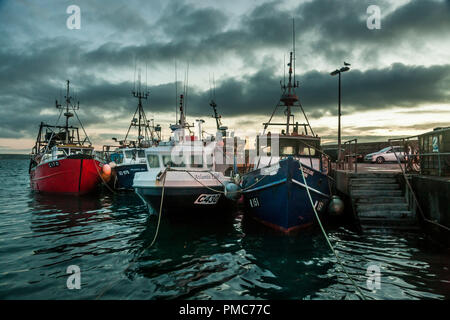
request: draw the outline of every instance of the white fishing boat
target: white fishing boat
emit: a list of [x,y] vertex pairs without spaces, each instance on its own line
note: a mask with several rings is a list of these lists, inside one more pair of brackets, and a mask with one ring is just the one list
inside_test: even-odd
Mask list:
[[172,136],[169,142],[161,142],[157,145],[145,149],[147,171],[136,173],[133,182],[133,188],[138,195],[155,210],[159,210],[162,202],[162,209],[173,214],[183,215],[188,212],[203,213],[209,213],[230,212],[235,202],[232,198],[225,195],[226,189],[235,186],[231,176],[226,176],[221,172],[215,170],[215,143],[207,143],[207,139],[202,139],[202,120],[198,120],[198,137],[192,134],[190,128],[195,127],[186,123],[183,107],[183,95],[180,95],[180,119],[176,125],[171,125]]

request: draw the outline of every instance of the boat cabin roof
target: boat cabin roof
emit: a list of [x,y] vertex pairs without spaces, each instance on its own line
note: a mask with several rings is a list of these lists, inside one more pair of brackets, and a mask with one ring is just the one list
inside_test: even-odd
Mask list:
[[94,149],[94,147],[90,146],[85,146],[73,144],[68,144],[66,145],[58,145],[54,147],[57,147],[59,149],[70,149],[68,148],[75,149]]

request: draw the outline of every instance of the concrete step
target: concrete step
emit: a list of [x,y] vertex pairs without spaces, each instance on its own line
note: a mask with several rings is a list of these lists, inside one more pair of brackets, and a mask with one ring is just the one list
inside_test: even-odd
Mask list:
[[361,178],[371,179],[376,178],[394,178],[400,173],[381,172],[377,173],[354,173],[350,174],[350,179]]
[[373,226],[386,226],[394,228],[397,227],[406,227],[413,226],[417,225],[416,220],[412,218],[404,219],[399,219],[393,218],[389,219],[379,218],[371,218],[361,217],[360,219],[360,223],[362,227],[367,228]]
[[405,203],[406,199],[402,196],[374,196],[370,197],[360,197],[353,199],[355,200],[355,204],[359,204],[382,203]]
[[408,210],[408,206],[406,202],[402,202],[404,203],[374,203],[362,204],[358,203],[356,206],[358,214],[359,213],[360,213],[368,211],[383,211]]
[[395,226],[385,225],[376,224],[372,225],[368,224],[369,225],[361,225],[362,230],[363,232],[367,232],[394,231],[406,231],[417,232],[421,230],[420,226],[416,224],[404,225],[393,225]]
[[352,185],[369,184],[387,184],[398,183],[397,179],[393,177],[391,178],[353,178],[350,180],[350,184]]
[[374,210],[370,211],[358,212],[358,217],[361,219],[368,218],[373,219],[371,218],[378,219],[387,219],[385,220],[394,219],[401,219],[405,220],[414,218],[412,212],[408,210]]
[[393,190],[379,189],[375,190],[369,189],[356,189],[350,191],[352,198],[356,199],[359,198],[364,198],[382,196],[401,196],[403,191],[399,190]]
[[395,190],[400,189],[400,185],[397,183],[393,184],[367,184],[351,185],[351,190],[361,190],[359,189],[374,190],[384,189],[389,190]]

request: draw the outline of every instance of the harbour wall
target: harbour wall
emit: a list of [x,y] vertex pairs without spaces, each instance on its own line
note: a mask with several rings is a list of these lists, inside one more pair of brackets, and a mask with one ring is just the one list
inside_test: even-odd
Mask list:
[[[450,229],[450,177],[441,177],[418,175],[413,175],[410,179],[413,190],[426,218],[436,222]],[[446,247],[450,247],[450,231],[446,230],[443,228],[426,222],[425,226],[427,234],[431,234],[433,238]]]

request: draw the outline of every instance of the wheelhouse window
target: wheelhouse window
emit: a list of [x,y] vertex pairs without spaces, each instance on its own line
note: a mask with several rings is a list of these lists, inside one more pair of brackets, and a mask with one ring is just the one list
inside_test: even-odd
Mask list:
[[186,167],[186,166],[184,162],[185,161],[181,161],[181,163],[175,163],[172,159],[171,155],[163,155],[162,158],[163,163],[164,167],[168,167],[169,166],[174,168],[177,167]]
[[315,156],[316,154],[316,150],[314,148],[306,147],[301,147],[300,146],[298,155],[305,156],[310,156],[308,155]]
[[135,150],[125,150],[125,158],[130,159],[134,157],[134,159],[136,155],[134,151]]
[[74,155],[82,153],[81,152],[81,150],[79,149],[70,149],[70,155]]
[[158,155],[155,155],[151,154],[147,156],[147,158],[149,165],[150,168],[160,168],[159,159]]
[[280,147],[280,152],[281,156],[284,156],[295,155],[295,147],[293,146],[284,146]]
[[145,158],[145,151],[143,150],[138,150],[137,154],[138,158]]
[[[279,152],[279,157],[296,156],[319,156],[318,149],[320,149],[320,140],[316,139],[304,139],[297,137],[271,136],[267,135],[267,140],[262,137],[257,136],[257,141],[258,155],[265,155],[270,156],[275,155],[275,150],[271,150],[271,147],[277,147]],[[273,141],[274,139],[278,139],[278,141]]]
[[203,166],[203,155],[201,154],[192,154],[190,158],[190,167],[195,168],[202,168]]

